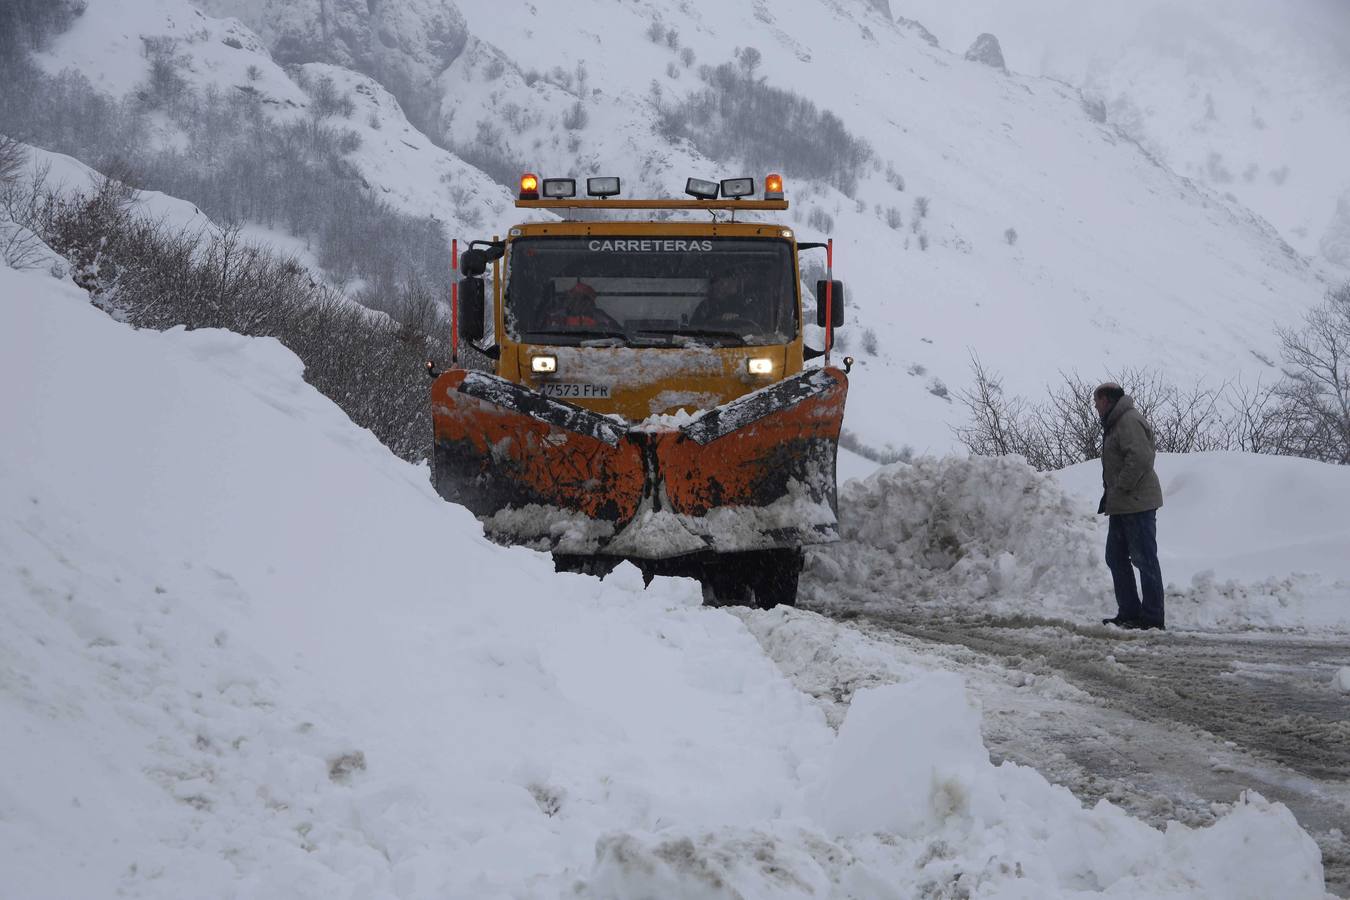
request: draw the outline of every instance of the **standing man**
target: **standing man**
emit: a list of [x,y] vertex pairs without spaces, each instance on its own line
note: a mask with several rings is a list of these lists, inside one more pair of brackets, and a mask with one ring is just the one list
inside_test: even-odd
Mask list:
[[[1163,584],[1157,552],[1156,531],[1156,512],[1163,504],[1161,485],[1154,469],[1155,453],[1154,432],[1121,386],[1109,382],[1096,387],[1092,398],[1103,427],[1102,455],[1104,495],[1097,511],[1110,517],[1105,559],[1112,575],[1118,614],[1102,623],[1129,629],[1165,629]],[[1133,568],[1139,568],[1139,589],[1136,585]]]

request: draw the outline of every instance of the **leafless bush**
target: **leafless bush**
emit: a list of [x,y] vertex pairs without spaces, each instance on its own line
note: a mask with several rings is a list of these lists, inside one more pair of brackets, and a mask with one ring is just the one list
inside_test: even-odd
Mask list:
[[14,138],[4,135],[0,135],[0,188],[11,185],[17,182],[27,162],[28,154],[23,145]]
[[834,227],[834,222],[833,217],[818,207],[813,207],[810,211],[807,218],[808,225],[812,228],[823,233],[828,234],[832,232]]
[[311,100],[310,112],[319,119],[340,115],[345,118],[349,118],[355,113],[355,103],[350,93],[340,93],[333,79],[326,75],[315,81],[309,89]]
[[1015,228],[1010,227],[1005,230],[1004,235],[1005,242],[1011,247],[1017,243],[1019,236]]
[[409,460],[423,459],[429,450],[430,426],[422,361],[444,354],[445,324],[438,318],[437,292],[413,280],[383,303],[397,313],[393,318],[375,313],[341,297],[296,262],[244,242],[234,229],[214,235],[176,231],[132,213],[125,186],[105,180],[93,193],[53,199],[40,218],[43,239],[73,264],[77,280],[99,305],[138,327],[218,327],[249,335],[276,337],[305,362],[305,379],[338,404],[359,425],[369,428],[395,453]]
[[143,102],[151,109],[174,108],[188,90],[187,82],[180,73],[187,63],[187,58],[177,53],[177,41],[168,37],[143,37],[143,54],[150,64],[150,73],[139,94]]
[[862,350],[870,356],[876,356],[879,351],[879,341],[878,336],[875,330],[871,328],[864,329],[862,340]]
[[[1047,387],[1044,401],[1037,403],[1005,393],[1001,377],[985,369],[975,355],[970,358],[974,385],[955,394],[971,416],[968,423],[955,429],[956,436],[974,455],[1022,455],[1038,471],[1058,469],[1101,456],[1101,426],[1090,398],[1095,384],[1074,373],[1060,373],[1060,383]],[[1124,386],[1153,428],[1158,451],[1180,453],[1227,449],[1268,452],[1272,426],[1264,410],[1269,400],[1268,392],[1233,390],[1228,384],[1215,388],[1198,385],[1182,388],[1149,369],[1127,369],[1110,377]]]
[[927,217],[931,205],[930,198],[923,196],[915,197],[914,206],[914,214],[916,219],[922,219]]
[[564,128],[570,131],[580,130],[585,128],[589,120],[589,115],[582,101],[577,101],[564,113],[562,123]]

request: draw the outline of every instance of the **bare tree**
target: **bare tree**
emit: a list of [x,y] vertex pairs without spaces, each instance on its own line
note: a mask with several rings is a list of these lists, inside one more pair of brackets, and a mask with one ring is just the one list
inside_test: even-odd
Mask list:
[[[1045,400],[1039,404],[1005,394],[1000,377],[988,371],[972,354],[973,387],[956,395],[970,413],[970,423],[955,429],[956,436],[973,453],[981,455],[1019,454],[1038,470],[1053,470],[1100,457],[1103,430],[1091,402],[1094,383],[1073,372],[1060,372],[1060,383],[1047,386]],[[1227,384],[1214,389],[1199,384],[1182,389],[1151,369],[1129,369],[1111,376],[1131,394],[1137,406],[1153,426],[1158,451],[1182,453],[1218,449],[1245,449],[1251,445],[1267,445],[1280,430],[1267,411],[1269,394],[1230,395]]]
[[1326,302],[1306,313],[1302,329],[1278,329],[1287,378],[1276,390],[1289,426],[1286,438],[1294,444],[1299,455],[1340,464],[1350,464],[1350,281],[1328,292]]

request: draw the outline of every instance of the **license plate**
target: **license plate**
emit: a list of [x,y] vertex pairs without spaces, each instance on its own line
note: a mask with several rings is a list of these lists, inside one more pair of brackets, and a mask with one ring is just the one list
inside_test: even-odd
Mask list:
[[606,399],[610,397],[610,386],[584,383],[564,382],[547,382],[541,385],[541,391],[544,396],[554,398],[571,400],[576,399]]

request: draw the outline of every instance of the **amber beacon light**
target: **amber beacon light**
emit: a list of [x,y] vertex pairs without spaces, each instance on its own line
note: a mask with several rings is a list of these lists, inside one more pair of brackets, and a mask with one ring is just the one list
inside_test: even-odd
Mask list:
[[783,199],[783,180],[781,174],[769,174],[765,179],[765,192],[764,196],[766,200],[779,200]]
[[520,188],[519,199],[524,200],[539,200],[539,179],[535,174],[527,173],[522,175],[520,182]]

